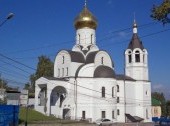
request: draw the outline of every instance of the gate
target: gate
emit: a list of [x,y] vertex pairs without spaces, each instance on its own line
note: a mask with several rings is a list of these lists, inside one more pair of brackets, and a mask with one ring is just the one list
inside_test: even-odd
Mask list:
[[0,126],[18,126],[18,122],[19,118],[18,120],[19,112],[19,106],[15,105],[0,105]]

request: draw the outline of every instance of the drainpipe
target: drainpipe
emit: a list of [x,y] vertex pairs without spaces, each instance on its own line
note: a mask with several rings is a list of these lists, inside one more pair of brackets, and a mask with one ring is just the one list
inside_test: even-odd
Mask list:
[[74,92],[75,104],[75,121],[77,118],[77,78],[75,76],[74,87]]

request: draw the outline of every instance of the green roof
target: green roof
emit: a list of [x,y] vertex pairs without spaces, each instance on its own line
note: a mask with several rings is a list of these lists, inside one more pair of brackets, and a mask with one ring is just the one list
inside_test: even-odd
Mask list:
[[160,106],[161,104],[162,103],[158,100],[154,98],[152,98],[152,106]]

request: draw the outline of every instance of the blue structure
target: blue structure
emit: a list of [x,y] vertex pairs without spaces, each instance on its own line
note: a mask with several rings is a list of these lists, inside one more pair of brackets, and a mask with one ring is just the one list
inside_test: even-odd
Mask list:
[[0,126],[18,126],[19,114],[19,106],[17,105],[0,105]]
[[152,121],[158,124],[160,124],[160,126],[170,126],[170,118],[164,117],[159,118],[157,117],[152,117]]

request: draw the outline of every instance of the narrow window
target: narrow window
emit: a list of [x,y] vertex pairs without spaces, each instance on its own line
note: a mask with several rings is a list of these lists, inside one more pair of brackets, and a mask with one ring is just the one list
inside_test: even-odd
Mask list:
[[80,34],[78,34],[78,39],[80,45]]
[[93,42],[93,34],[91,34],[91,45]]
[[132,58],[131,54],[127,56],[129,56],[129,63],[133,62],[132,61]]
[[64,60],[65,60],[64,56],[62,56],[62,64],[64,64]]
[[102,97],[105,97],[105,87],[102,87]]
[[130,50],[128,53],[128,58],[130,64],[132,61],[132,56]]
[[112,113],[112,119],[115,119],[115,115],[113,110]]
[[121,102],[120,101],[119,97],[117,97],[117,103]]
[[117,109],[117,115],[120,115],[120,111],[121,110]]
[[62,68],[62,78],[64,75],[64,68]]
[[84,110],[83,112],[82,110],[82,119],[85,119],[86,118],[85,114],[86,115]]
[[117,85],[117,92],[121,91],[119,89],[119,85]]
[[135,54],[135,60],[136,62],[140,62],[140,55],[139,51],[136,51]]
[[66,72],[66,76],[68,76],[68,66],[66,69],[67,71]]
[[101,64],[104,64],[104,57],[101,57]]
[[112,96],[114,99],[114,87],[112,87]]
[[102,113],[102,117],[100,118],[105,118],[106,116],[105,117],[106,112],[104,111],[102,111],[101,115]]
[[60,69],[58,69],[58,77],[60,77]]

